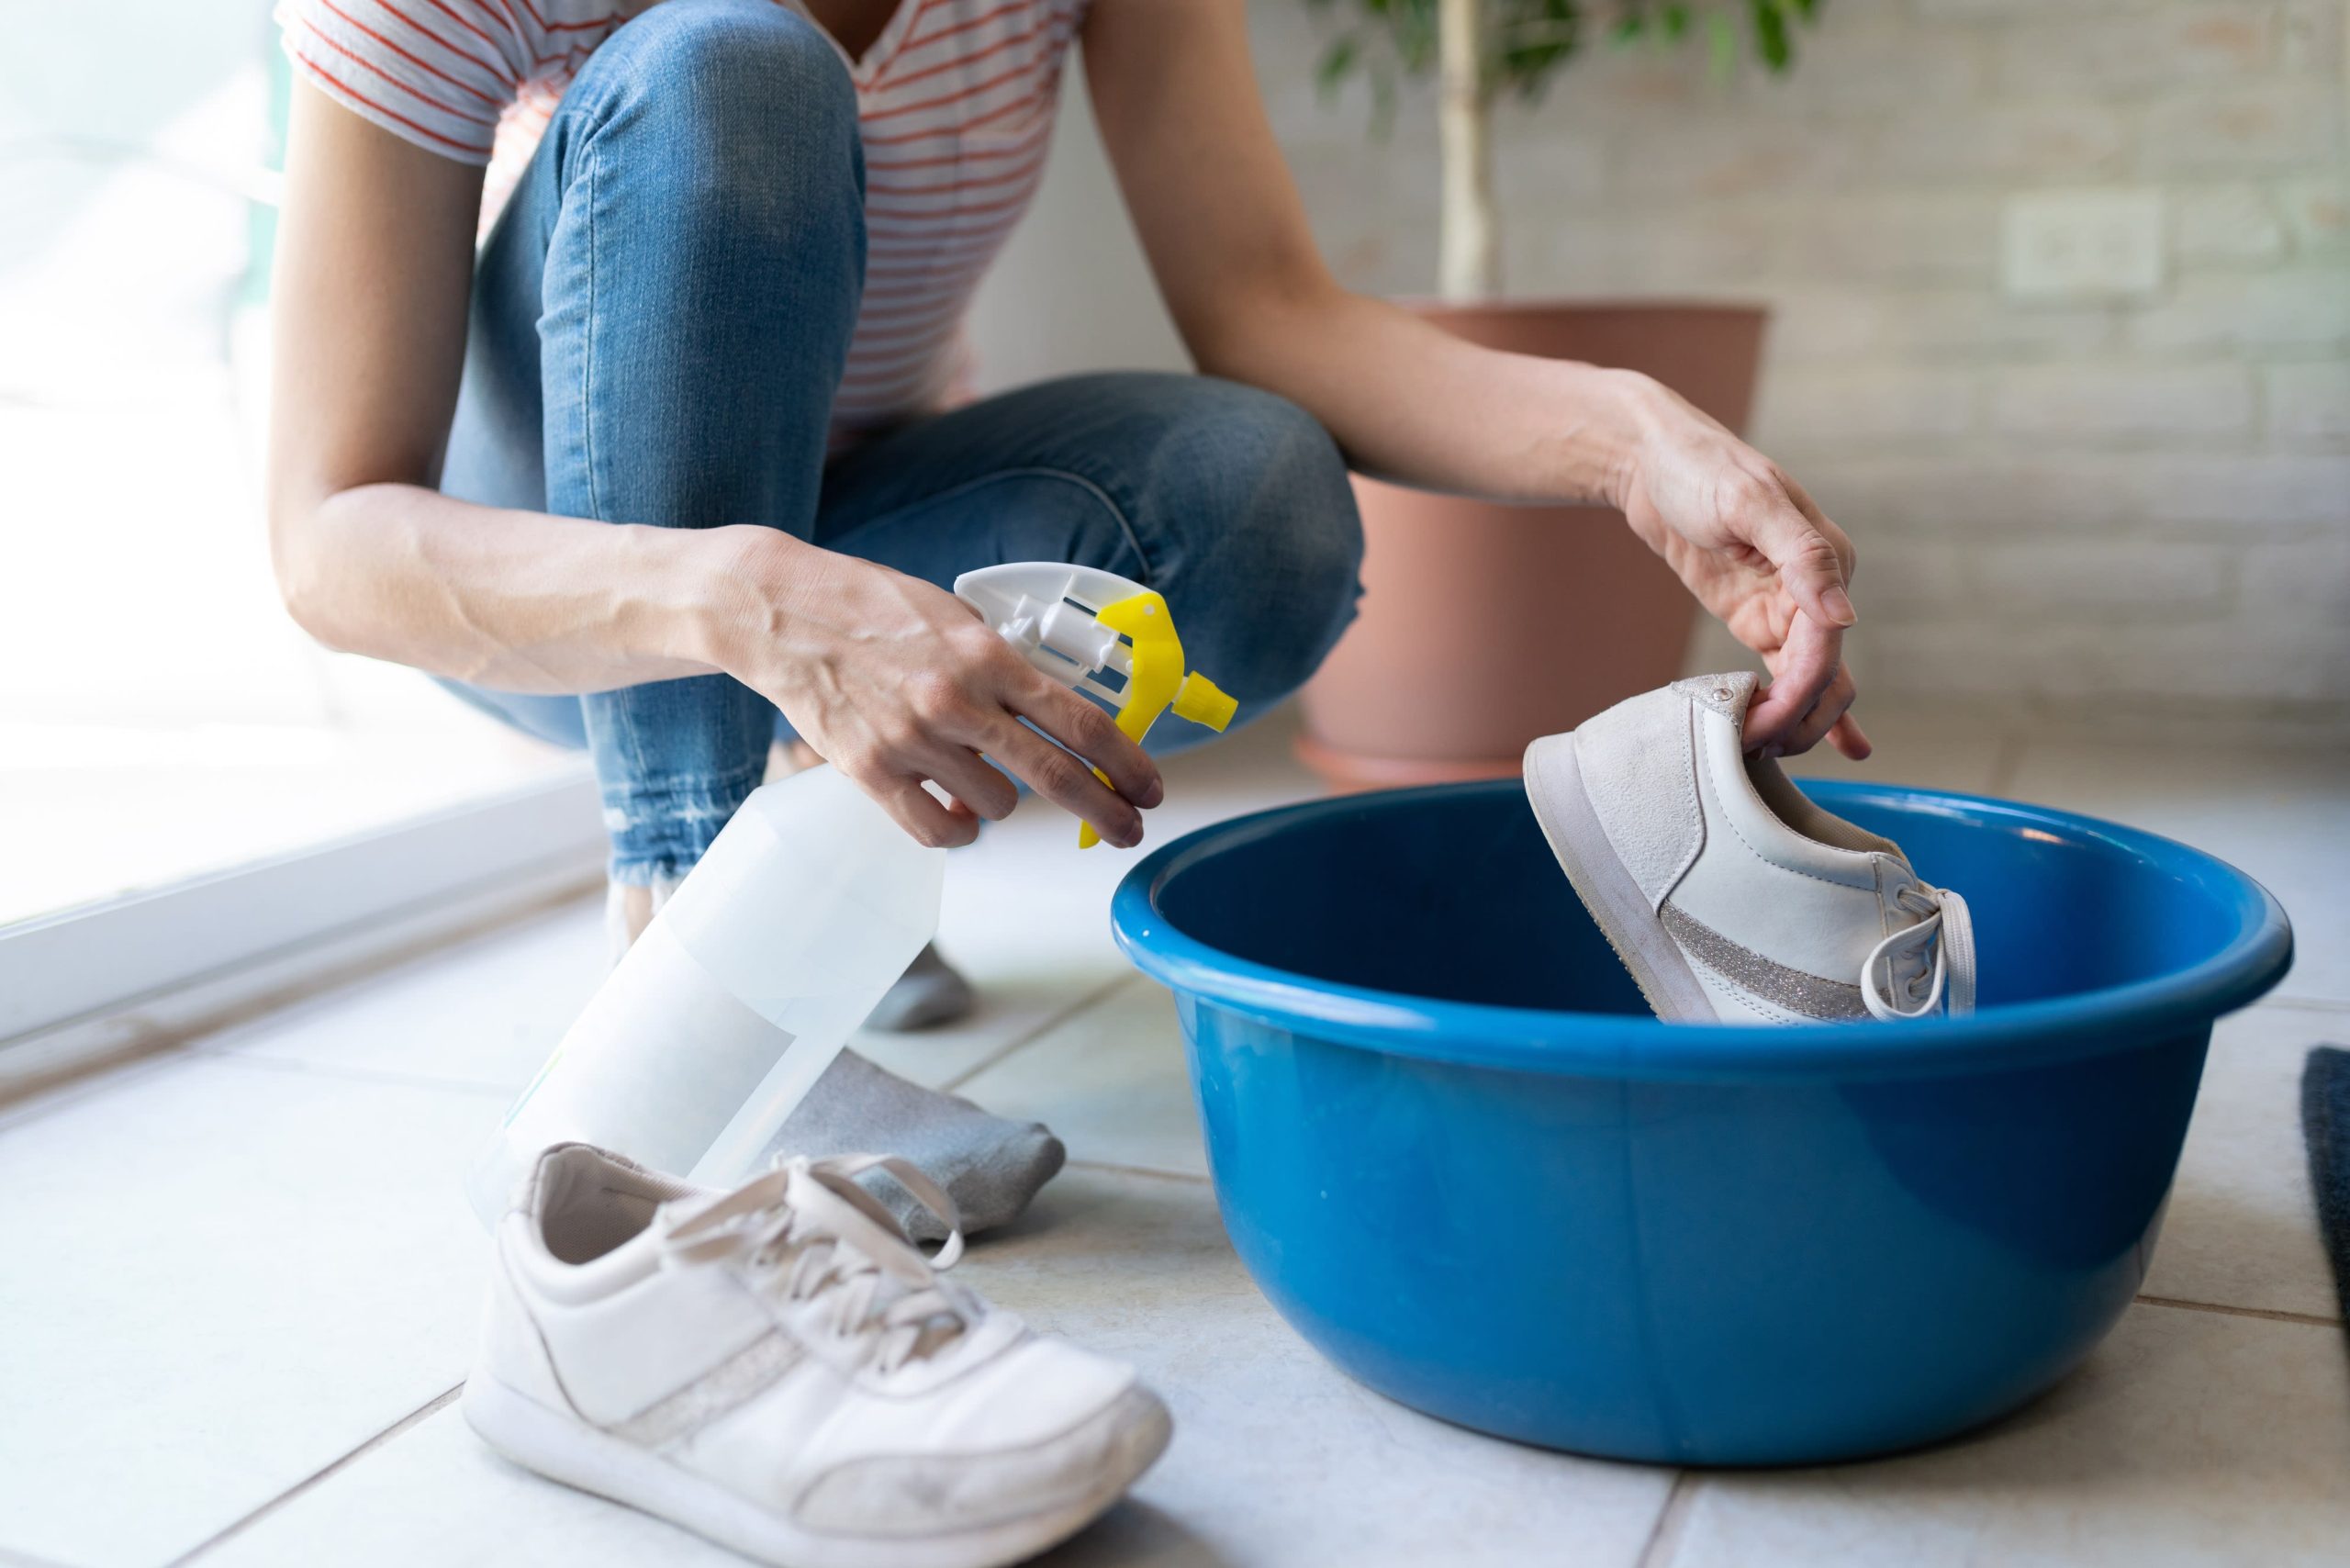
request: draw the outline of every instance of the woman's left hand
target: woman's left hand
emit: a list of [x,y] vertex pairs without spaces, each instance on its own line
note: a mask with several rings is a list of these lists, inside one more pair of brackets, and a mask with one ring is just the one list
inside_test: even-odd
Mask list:
[[1857,691],[1841,655],[1843,633],[1856,621],[1848,589],[1856,559],[1852,543],[1790,476],[1715,420],[1653,379],[1620,372],[1636,439],[1609,490],[1639,536],[1668,562],[1696,598],[1765,662],[1774,678],[1746,716],[1748,748],[1771,756],[1802,754],[1825,737],[1850,759],[1863,759],[1872,748],[1849,712]]

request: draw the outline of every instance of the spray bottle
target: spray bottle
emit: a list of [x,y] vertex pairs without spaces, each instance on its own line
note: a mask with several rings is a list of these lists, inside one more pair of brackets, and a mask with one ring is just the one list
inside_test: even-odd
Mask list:
[[[467,1177],[468,1196],[486,1224],[495,1225],[539,1150],[565,1140],[587,1140],[706,1185],[733,1185],[762,1164],[789,1117],[872,1008],[935,933],[946,852],[919,846],[845,776],[821,765],[755,790],[638,938],[509,1111]],[[1182,650],[1163,597],[1115,574],[1062,563],[1006,564],[963,574],[954,590],[1043,674],[1116,705],[1118,728],[1138,743],[1166,710],[1221,731],[1237,705],[1202,674],[1184,671]],[[1087,824],[1080,846],[1097,841]]]

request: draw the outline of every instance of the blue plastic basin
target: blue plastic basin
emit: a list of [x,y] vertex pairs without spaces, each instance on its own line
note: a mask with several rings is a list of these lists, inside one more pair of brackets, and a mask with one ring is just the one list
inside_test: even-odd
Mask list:
[[1806,785],[1823,806],[1903,844],[1922,874],[1967,896],[1979,936],[1982,1011],[1968,1018],[1905,1025],[1747,1028],[1657,1024],[1560,872],[1514,780],[1336,799],[1242,817],[1186,836],[1143,860],[1116,891],[1113,924],[1127,954],[1176,994],[1223,1220],[1254,1280],[1292,1325],[1349,1374],[1404,1403],[1460,1424],[1541,1445],[1643,1461],[1729,1464],[1810,1462],[1896,1450],[1962,1431],[2026,1402],[2076,1364],[2129,1305],[2147,1269],[2215,1018],[2267,991],[2290,962],[2290,930],[2276,900],[2232,867],[2173,842],[2098,821],[1998,801],[1893,787]]

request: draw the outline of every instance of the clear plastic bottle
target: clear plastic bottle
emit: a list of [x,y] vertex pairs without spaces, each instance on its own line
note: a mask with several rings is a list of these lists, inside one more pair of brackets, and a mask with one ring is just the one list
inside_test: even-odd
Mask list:
[[[845,776],[821,765],[753,792],[629,951],[514,1105],[467,1177],[468,1196],[486,1224],[495,1226],[539,1150],[563,1141],[586,1141],[706,1185],[730,1185],[755,1170],[774,1149],[785,1120],[936,930],[946,852],[922,847]],[[1200,672],[1189,672],[1163,597],[1118,575],[1065,563],[1023,562],[980,568],[957,578],[955,592],[1043,674],[1116,706],[1120,729],[1139,743],[1164,711],[1221,731],[1237,705]]]
[[495,1224],[536,1151],[556,1142],[580,1138],[709,1185],[731,1184],[758,1168],[789,1114],[936,930],[946,852],[920,846],[845,776],[820,766],[759,789],[748,799],[632,947],[514,1106],[469,1175],[468,1195],[486,1223]]

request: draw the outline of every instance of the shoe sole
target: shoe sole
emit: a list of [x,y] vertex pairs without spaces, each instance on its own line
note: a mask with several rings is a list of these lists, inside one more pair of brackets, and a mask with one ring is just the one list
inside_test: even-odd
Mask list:
[[1718,1014],[1689,963],[1617,854],[1593,808],[1581,774],[1573,731],[1538,741],[1528,751],[1525,767],[1528,797],[1539,827],[1580,900],[1656,1015],[1666,1022],[1718,1023]]
[[557,1412],[478,1371],[466,1383],[461,1406],[468,1424],[495,1451],[541,1475],[668,1520],[773,1568],[996,1568],[1025,1560],[1072,1536],[1116,1503],[1163,1452],[1171,1436],[1171,1420],[1161,1401],[1142,1387],[1131,1388],[1093,1420],[1109,1420],[1118,1430],[1097,1484],[1071,1502],[1011,1519],[925,1536],[855,1536],[808,1531],[647,1450]]

